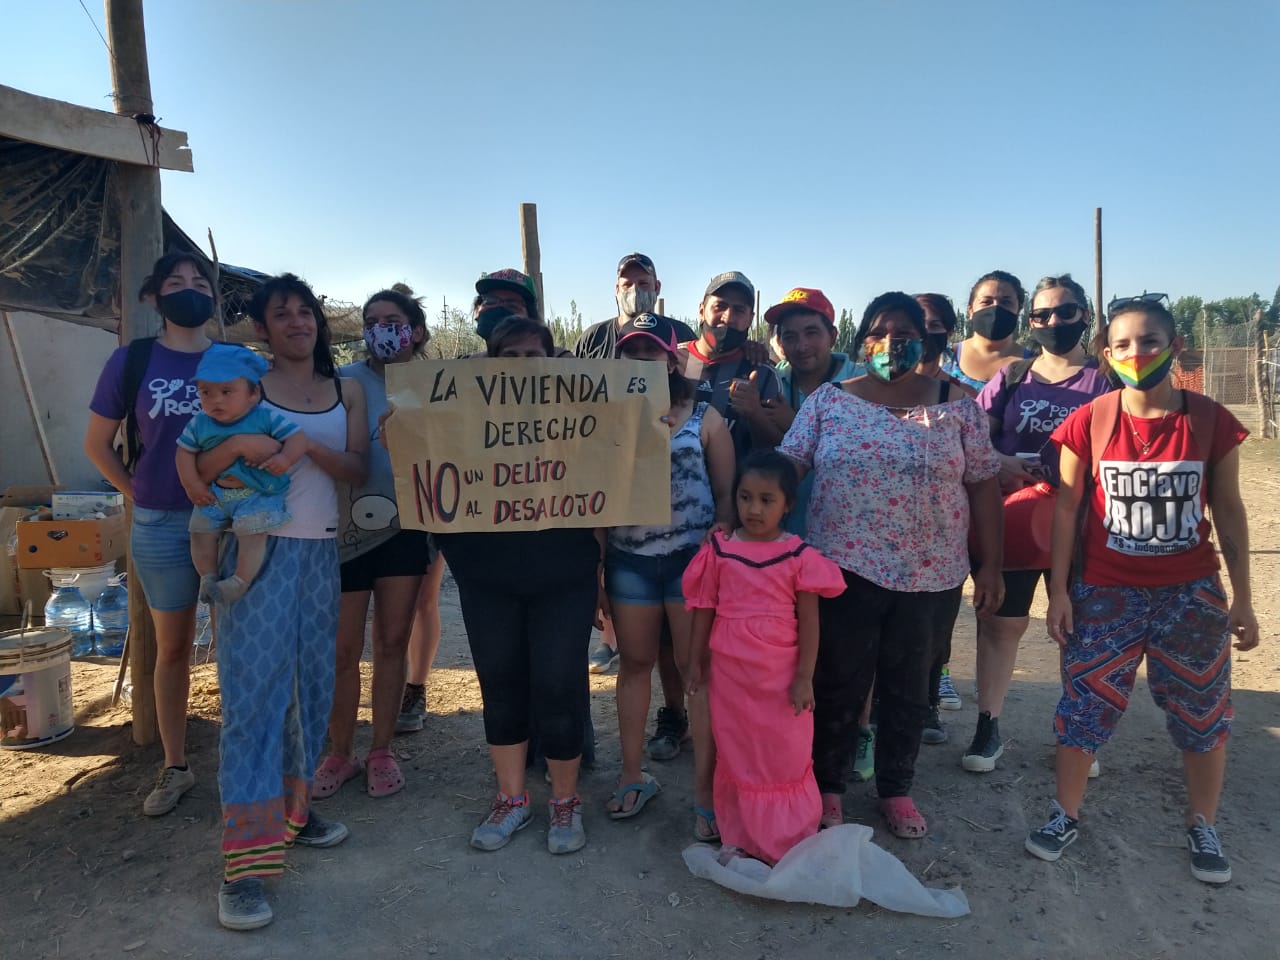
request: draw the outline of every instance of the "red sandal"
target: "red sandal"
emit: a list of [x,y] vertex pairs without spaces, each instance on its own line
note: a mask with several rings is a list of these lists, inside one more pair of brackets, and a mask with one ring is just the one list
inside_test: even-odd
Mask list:
[[927,832],[927,822],[909,797],[894,797],[881,800],[880,809],[890,831],[897,837],[907,839],[923,838]]
[[370,750],[366,758],[367,784],[367,792],[370,797],[379,798],[389,796],[398,792],[405,786],[405,780],[398,765],[388,749]]

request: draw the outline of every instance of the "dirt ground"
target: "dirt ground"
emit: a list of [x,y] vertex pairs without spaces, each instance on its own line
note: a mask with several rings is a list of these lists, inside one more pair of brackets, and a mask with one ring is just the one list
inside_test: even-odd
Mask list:
[[[965,700],[963,711],[944,715],[952,741],[921,750],[915,797],[932,827],[923,842],[889,837],[876,814],[872,787],[857,786],[845,800],[849,817],[874,826],[877,840],[929,886],[961,885],[973,909],[969,918],[941,921],[893,914],[865,903],[853,910],[759,902],[689,876],[678,854],[691,840],[691,757],[650,766],[665,790],[638,819],[612,823],[602,813],[619,758],[611,677],[592,678],[599,761],[582,784],[589,844],[580,854],[552,858],[544,848],[546,785],[531,783],[540,817],[505,850],[487,855],[468,848],[468,833],[486,809],[491,785],[475,683],[452,584],[446,580],[444,641],[430,684],[427,728],[395,742],[409,786],[395,797],[373,801],[355,781],[323,805],[323,813],[348,823],[352,837],[337,849],[291,851],[285,876],[267,887],[277,921],[256,933],[226,933],[217,923],[219,812],[216,781],[219,701],[213,665],[195,668],[189,727],[190,756],[199,781],[174,812],[157,820],[142,816],[141,805],[160,759],[159,748],[132,745],[127,708],[108,706],[115,665],[86,662],[73,665],[77,730],[45,751],[0,752],[0,956],[17,960],[56,957],[306,958],[310,956],[591,958],[818,957],[1079,958],[1280,957],[1273,919],[1280,894],[1280,846],[1273,848],[1280,772],[1280,603],[1280,444],[1252,440],[1244,446],[1244,495],[1250,512],[1254,593],[1264,644],[1235,660],[1236,718],[1220,826],[1236,874],[1232,883],[1213,889],[1190,878],[1183,843],[1181,765],[1141,684],[1118,735],[1102,754],[1103,777],[1091,784],[1080,840],[1058,864],[1045,864],[1022,851],[1025,833],[1044,820],[1053,789],[1051,717],[1059,691],[1055,649],[1037,618],[1027,635],[1002,723],[1007,749],[997,771],[984,777],[963,772],[958,761],[972,731],[974,622],[967,605],[957,626],[952,670]],[[365,702],[357,743],[370,736]]]

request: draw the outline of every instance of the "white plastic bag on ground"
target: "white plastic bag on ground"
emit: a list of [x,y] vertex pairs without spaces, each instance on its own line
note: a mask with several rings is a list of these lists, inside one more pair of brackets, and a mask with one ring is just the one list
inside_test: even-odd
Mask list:
[[820,904],[838,907],[854,907],[863,897],[886,909],[932,917],[953,918],[970,913],[967,899],[960,889],[941,890],[924,887],[896,857],[872,843],[873,829],[864,825],[846,824],[826,829],[800,842],[772,868],[757,860],[739,857],[722,866],[717,861],[718,849],[699,843],[684,849],[682,857],[692,873],[740,893],[782,901]]

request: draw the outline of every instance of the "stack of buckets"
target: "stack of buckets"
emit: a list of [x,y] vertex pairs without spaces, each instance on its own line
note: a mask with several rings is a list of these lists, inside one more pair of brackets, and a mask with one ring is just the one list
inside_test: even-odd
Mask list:
[[[67,737],[75,729],[70,666],[74,639],[69,631],[59,628],[27,628],[0,633],[0,749],[27,749],[46,745]],[[115,573],[116,563],[112,562],[94,567],[50,569],[47,574],[55,587],[75,585],[91,608]]]

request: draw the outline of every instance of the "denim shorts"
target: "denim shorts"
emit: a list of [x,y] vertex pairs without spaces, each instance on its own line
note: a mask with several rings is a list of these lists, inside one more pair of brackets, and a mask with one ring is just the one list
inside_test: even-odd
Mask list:
[[660,606],[666,602],[682,602],[684,598],[682,587],[682,576],[698,549],[696,545],[662,556],[643,556],[610,548],[606,551],[605,566],[605,578],[606,590],[611,603],[619,604]]
[[262,534],[280,527],[291,521],[285,505],[285,495],[264,493],[247,488],[222,488],[215,485],[213,489],[217,503],[192,510],[189,528],[192,533],[218,533],[229,529],[237,535]]
[[192,510],[160,510],[134,506],[130,539],[130,551],[135,572],[151,609],[161,611],[177,611],[196,607],[200,579],[191,560],[189,531]]

